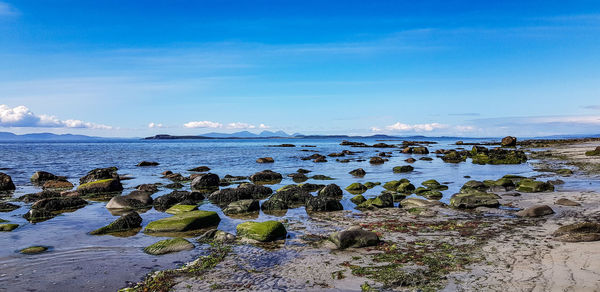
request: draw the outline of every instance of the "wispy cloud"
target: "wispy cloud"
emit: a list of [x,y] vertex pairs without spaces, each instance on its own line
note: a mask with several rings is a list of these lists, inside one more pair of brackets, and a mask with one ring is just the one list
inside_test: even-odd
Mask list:
[[37,115],[25,106],[19,106],[12,108],[7,105],[0,105],[0,127],[29,127],[34,128],[38,127],[47,128],[74,128],[97,129],[112,129],[112,127],[106,125],[87,122],[73,119],[61,120],[54,116],[42,114],[43,115]]
[[222,128],[223,126],[223,124],[215,122],[209,121],[190,121],[192,122],[185,123],[183,126],[186,128]]
[[208,121],[192,121],[184,124],[184,128],[207,128],[218,129],[216,128],[225,129],[238,130],[247,129],[245,130],[252,129],[267,129],[272,128],[262,123],[257,126],[252,124],[240,122],[235,122],[224,124],[218,122]]
[[148,124],[148,128],[162,128],[165,126],[161,123],[156,123],[152,122]]
[[588,105],[586,106],[581,107],[585,109],[596,110],[600,110],[600,105]]
[[5,16],[14,16],[19,14],[19,11],[11,5],[5,2],[0,1],[0,17]]
[[411,131],[418,132],[430,132],[434,130],[439,129],[447,128],[449,126],[442,124],[438,123],[416,124],[408,124],[397,122],[397,123],[385,127],[386,130],[390,131],[411,132]]
[[478,113],[451,113],[447,115],[451,116],[479,116],[482,114]]

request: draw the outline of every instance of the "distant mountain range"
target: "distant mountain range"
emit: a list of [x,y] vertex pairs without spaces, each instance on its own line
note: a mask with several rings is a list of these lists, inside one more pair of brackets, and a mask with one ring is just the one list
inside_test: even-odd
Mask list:
[[241,132],[230,133],[232,134],[222,133],[217,133],[213,132],[205,134],[200,135],[204,137],[215,138],[260,138],[281,137],[292,137],[293,135],[288,134],[283,131],[271,132],[273,131],[264,131],[258,134],[252,133],[248,131],[239,131]]
[[13,133],[7,132],[0,132],[0,141],[78,141],[101,140],[108,138],[95,137],[83,135],[65,134],[41,133],[37,133],[18,135]]

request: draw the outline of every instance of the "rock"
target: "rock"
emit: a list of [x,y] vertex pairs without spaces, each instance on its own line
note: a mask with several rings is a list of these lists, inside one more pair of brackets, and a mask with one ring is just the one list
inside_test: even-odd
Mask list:
[[114,178],[110,179],[106,179],[93,181],[82,184],[76,190],[82,195],[94,194],[119,192],[123,190],[123,186],[118,178]]
[[306,174],[311,172],[312,171],[308,170],[300,168],[300,169],[297,170],[298,173]]
[[241,200],[234,202],[230,203],[223,211],[226,215],[240,214],[254,212],[258,212],[260,209],[259,201],[257,200],[250,199],[246,200]]
[[180,238],[177,238],[162,240],[151,245],[145,248],[144,247],[144,252],[153,255],[159,255],[181,251],[194,249],[194,245],[186,239],[178,237]]
[[352,176],[359,177],[364,177],[366,175],[366,171],[364,169],[360,168],[356,169],[355,169],[349,172]]
[[43,246],[31,246],[20,250],[19,252],[22,254],[30,255],[43,253],[44,252],[48,250],[48,248]]
[[581,206],[581,204],[577,202],[564,198],[559,198],[555,203],[556,205],[571,206]]
[[38,185],[42,185],[46,182],[52,180],[59,180],[64,181],[65,179],[64,177],[60,177],[48,172],[42,171],[36,171],[29,180],[34,184]]
[[32,203],[38,201],[42,199],[50,198],[54,198],[61,197],[60,193],[54,191],[44,190],[44,191],[36,193],[31,194],[27,194],[18,198],[19,200],[24,202],[27,203]]
[[414,192],[415,190],[415,189],[414,185],[409,182],[406,182],[399,184],[395,191],[404,194],[410,194]]
[[506,147],[515,147],[517,142],[517,138],[511,136],[507,136],[503,138],[501,142],[501,146]]
[[198,209],[198,206],[196,205],[192,205],[176,204],[165,211],[165,213],[175,215],[187,212],[193,211]]
[[340,200],[343,196],[343,192],[339,186],[335,184],[329,184],[324,188],[319,191],[318,194],[319,197],[327,197],[336,199]]
[[262,204],[262,209],[271,211],[276,210],[284,210],[290,208],[295,208],[306,204],[306,202],[311,196],[308,191],[299,186],[294,185],[290,185],[282,188],[278,191],[266,201]]
[[31,209],[43,209],[50,212],[54,212],[79,209],[87,205],[86,201],[80,198],[74,197],[61,197],[59,198],[49,198],[40,200],[34,203],[31,207]]
[[265,171],[258,172],[252,175],[250,178],[251,181],[256,184],[276,184],[282,181],[283,176],[279,173],[274,172],[270,170],[263,170]]
[[184,187],[184,185],[178,182],[173,182],[175,183],[171,183],[164,186],[165,188],[174,189],[180,189]]
[[393,172],[396,173],[402,173],[411,172],[415,169],[411,166],[409,165],[406,165],[402,166],[398,166],[393,168]]
[[336,211],[343,210],[343,207],[339,201],[339,200],[332,197],[323,196],[311,197],[306,201],[306,211],[308,212],[312,211],[317,212],[323,212]]
[[426,161],[431,161],[434,159],[430,157],[420,157],[419,160]]
[[127,195],[123,196],[116,196],[110,199],[106,206],[107,209],[138,209],[148,207],[152,205],[153,201],[151,197],[151,193],[142,191],[136,190]]
[[263,199],[267,197],[272,193],[272,189],[264,186],[256,185],[247,183],[239,185],[237,188],[229,188],[223,189],[216,191],[209,195],[208,199],[215,204],[219,205],[220,207],[224,207],[235,201],[251,199],[259,200]]
[[397,180],[386,182],[383,186],[384,189],[392,191],[396,191],[399,186],[404,183],[409,183],[411,182],[407,179],[400,179],[402,180]]
[[416,208],[430,207],[439,206],[444,206],[444,204],[438,201],[431,200],[427,200],[413,197],[414,198],[407,198],[401,201],[400,202],[400,207],[405,209]]
[[210,171],[210,168],[206,166],[198,166],[200,167],[196,167],[188,170],[188,171],[193,172],[205,172]]
[[274,163],[274,159],[271,157],[265,157],[263,158],[259,158],[255,161],[258,163]]
[[532,179],[522,179],[519,183],[516,191],[529,193],[542,192],[554,191],[554,187],[552,184],[545,182],[540,181],[536,181]]
[[600,156],[600,146],[599,146],[595,148],[595,150],[585,152],[585,155],[588,156]]
[[600,241],[600,224],[596,223],[588,222],[578,223],[566,225],[559,228],[552,234],[557,240],[567,242],[579,242]]
[[366,199],[363,195],[359,194],[350,199],[351,202],[357,205],[359,205],[364,202],[366,201]]
[[354,248],[358,248],[377,245],[380,241],[376,233],[369,231],[363,229],[359,227],[352,227],[348,229],[340,232],[332,233],[329,238],[337,247],[339,249]]
[[154,166],[158,166],[159,164],[158,162],[150,161],[143,161],[139,163],[135,166],[140,167],[145,167]]
[[0,225],[0,232],[8,232],[12,231],[20,226],[18,224],[2,223]]
[[0,192],[7,192],[15,190],[16,188],[10,176],[4,173],[0,172]]
[[469,180],[471,181],[468,181],[462,186],[460,191],[465,193],[472,190],[483,192],[487,190],[488,188],[488,186],[484,183],[480,181],[473,180]]
[[522,217],[539,217],[554,214],[554,211],[547,205],[536,205],[538,206],[533,206],[523,210],[516,213],[517,216]]
[[558,169],[560,170],[556,170],[556,173],[562,176],[569,176],[573,174],[573,171],[569,169]]
[[408,163],[412,163],[416,162],[416,159],[412,158],[407,158],[409,159],[403,160]]
[[292,173],[294,174],[289,174],[288,177],[291,177],[293,181],[297,183],[301,183],[307,181],[308,179],[308,178],[305,174],[299,173]]
[[142,219],[137,212],[131,212],[124,215],[114,221],[108,225],[95,230],[90,233],[92,235],[101,235],[120,232],[128,231],[133,229],[140,228],[142,223]]
[[158,233],[181,232],[191,231],[199,229],[219,225],[220,219],[216,212],[212,211],[191,211],[150,222],[146,227],[144,231],[146,233]]
[[169,170],[165,171],[164,170],[161,174],[164,176],[167,176],[173,174],[173,172]]
[[237,236],[243,237],[262,242],[268,242],[276,240],[285,238],[287,232],[285,228],[282,223],[275,221],[255,222],[250,221],[239,224],[236,228],[237,232]]
[[49,211],[42,209],[32,209],[22,216],[25,218],[25,219],[33,223],[36,223],[48,220],[56,216],[55,215],[55,214]]
[[11,203],[5,202],[0,202],[0,212],[10,212],[20,208],[19,206]]
[[322,175],[315,175],[311,177],[311,179],[318,180],[334,180],[334,178],[328,176]]
[[371,157],[369,161],[370,164],[382,164],[386,161],[383,158],[379,157]]
[[428,199],[432,199],[437,200],[441,199],[443,196],[444,195],[440,192],[435,190],[429,190],[418,194]]
[[175,205],[180,203],[190,205],[196,205],[204,199],[204,194],[197,192],[177,191],[173,191],[173,192],[159,197],[155,199],[153,204],[155,209],[159,211],[164,211]]
[[[508,150],[499,148],[489,149],[489,150],[484,147],[478,146],[474,146],[472,151],[468,154],[472,157],[472,163],[477,164],[490,164],[494,165],[503,164],[519,164],[523,163],[527,161],[527,156],[523,151],[519,150]],[[485,151],[481,151],[481,149],[485,149]]]
[[493,194],[475,190],[471,190],[467,192],[459,193],[453,195],[450,200],[450,206],[456,208],[465,208],[470,209],[480,207],[487,207],[494,208],[500,205],[498,201],[499,197],[495,194]]
[[490,191],[495,192],[504,192],[511,191],[515,189],[515,185],[513,181],[510,179],[506,178],[502,178],[495,181],[491,180],[487,180],[483,182],[489,189]]
[[299,184],[298,186],[302,188],[304,190],[310,192],[320,191],[322,189],[326,187],[325,185],[321,184],[303,183],[305,184]]
[[164,176],[164,178],[166,178],[174,182],[181,182],[190,180],[192,178],[186,177],[185,177],[179,173],[172,173]]
[[429,154],[429,150],[424,146],[419,146],[417,147],[413,147],[411,153],[416,154]]
[[443,155],[441,158],[444,162],[449,163],[458,163],[466,161],[467,156],[466,153],[459,153],[459,152],[455,150],[451,150]]
[[313,160],[313,162],[318,163],[322,163],[327,162],[326,157],[324,156],[321,156],[317,157],[317,158]]
[[67,181],[61,180],[49,180],[44,183],[42,187],[45,190],[71,190],[74,186],[73,184]]
[[343,153],[331,153],[326,156],[333,157],[343,157],[346,155]]
[[369,199],[362,203],[357,206],[356,208],[361,209],[369,209],[384,208],[388,208],[393,207],[394,199],[393,200],[393,195],[389,193],[382,193],[382,194],[375,198],[373,198]]
[[236,236],[232,234],[220,230],[214,229],[209,231],[208,231],[204,234],[197,240],[200,242],[204,242],[211,241],[219,243],[231,243],[235,241],[236,240]]
[[199,176],[193,179],[191,183],[191,186],[193,190],[211,190],[218,189],[220,181],[219,176],[215,174],[210,173],[206,173]]
[[84,177],[80,178],[80,184],[84,184],[95,181],[110,179],[118,179],[119,177],[117,173],[118,168],[114,167],[110,167],[106,168],[99,168],[89,171]]
[[381,184],[380,182],[368,182],[364,183],[364,186],[368,188],[369,189],[371,189],[378,185],[382,185]]
[[364,193],[368,188],[362,184],[360,183],[353,183],[347,187],[346,188],[347,191],[351,193]]

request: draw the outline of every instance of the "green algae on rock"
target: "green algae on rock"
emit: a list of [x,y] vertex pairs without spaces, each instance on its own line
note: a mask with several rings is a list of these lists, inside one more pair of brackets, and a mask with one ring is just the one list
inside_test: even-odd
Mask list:
[[124,232],[141,227],[142,219],[137,212],[131,212],[122,216],[114,221],[108,225],[100,228],[89,233],[92,235],[101,235],[122,232]]
[[177,204],[164,211],[166,213],[174,215],[192,211],[199,209],[197,205]]
[[159,255],[193,249],[194,245],[186,239],[178,237],[179,238],[175,238],[169,239],[159,241],[145,248],[144,247],[144,252],[153,255]]
[[123,187],[119,179],[115,178],[105,179],[94,181],[88,182],[80,185],[77,189],[78,192],[83,195],[91,194],[119,192],[123,190]]
[[275,221],[255,222],[249,221],[239,224],[236,228],[238,237],[243,237],[255,240],[262,242],[266,242],[273,241],[279,239],[285,238],[287,232],[285,228],[281,222]]
[[495,194],[474,190],[471,190],[467,192],[459,193],[453,195],[450,200],[450,206],[456,208],[466,209],[470,209],[480,207],[497,207],[500,205],[498,200],[499,196]]
[[36,254],[42,253],[48,250],[48,248],[44,246],[31,246],[20,250],[19,252],[23,254],[31,255]]
[[547,182],[538,181],[531,179],[522,179],[518,184],[517,191],[529,193],[542,192],[554,191],[554,186],[551,184]]
[[8,232],[12,231],[20,226],[17,224],[3,223],[1,224],[0,225],[0,232]]
[[181,232],[190,231],[199,229],[219,225],[220,219],[216,212],[212,211],[190,211],[151,222],[147,225],[144,231],[146,233],[158,233]]

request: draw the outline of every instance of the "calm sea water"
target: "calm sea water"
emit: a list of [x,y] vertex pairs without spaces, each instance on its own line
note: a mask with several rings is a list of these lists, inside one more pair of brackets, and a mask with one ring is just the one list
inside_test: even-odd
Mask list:
[[[321,184],[335,183],[343,188],[354,182],[383,182],[406,177],[417,187],[423,181],[431,179],[449,183],[449,190],[443,192],[445,203],[467,180],[466,175],[478,180],[501,178],[504,174],[537,175],[529,163],[518,165],[476,165],[469,163],[445,164],[431,152],[433,161],[418,161],[413,164],[415,171],[408,174],[393,174],[392,167],[405,164],[404,159],[423,156],[402,154],[396,149],[353,148],[338,145],[342,139],[279,139],[262,139],[258,140],[124,141],[89,143],[0,143],[0,171],[10,175],[18,188],[12,197],[40,191],[28,181],[35,171],[42,170],[67,177],[74,184],[92,168],[117,166],[120,174],[135,177],[123,182],[126,194],[139,184],[160,182],[171,183],[159,174],[166,170],[189,175],[188,168],[205,165],[221,177],[227,174],[248,176],[260,170],[269,169],[282,173],[285,179],[279,184],[271,186],[274,190],[284,185],[295,183],[285,176],[301,167],[311,171],[310,175],[321,174],[333,177],[333,181],[306,181]],[[88,291],[112,291],[126,285],[128,281],[137,282],[148,272],[158,269],[172,268],[193,259],[205,251],[200,245],[196,250],[160,256],[146,255],[142,248],[164,238],[145,235],[141,232],[132,237],[93,236],[88,233],[117,219],[104,207],[106,202],[92,202],[86,207],[37,224],[29,223],[21,217],[29,210],[29,205],[18,202],[22,207],[12,212],[0,213],[0,218],[22,225],[14,231],[0,233],[0,272],[1,290],[18,291],[26,290],[51,291],[83,290]],[[393,157],[383,165],[370,165],[368,161],[341,163],[332,158],[326,163],[316,163],[299,159],[312,154],[301,149],[315,150],[324,155],[348,149],[361,152],[345,158],[368,158],[376,155],[378,151],[393,151]],[[235,233],[235,226],[244,220],[228,218],[214,205],[205,202],[199,209],[217,211],[222,219],[219,229]],[[37,255],[22,255],[16,251],[32,245],[51,246],[50,252]],[[434,139],[439,143],[428,146],[430,150],[454,148],[455,139]],[[153,209],[141,214],[144,223],[169,216]],[[569,178],[561,188],[587,188],[587,181]],[[287,211],[283,218],[308,218],[303,208]],[[282,143],[318,146],[314,148],[297,147],[293,148],[265,147]],[[354,178],[347,172],[360,167],[367,171],[365,178]],[[161,166],[140,168],[134,165],[143,160],[157,161]],[[257,164],[256,157],[272,156],[276,162],[272,164]],[[351,194],[346,193],[342,203],[345,209],[354,209],[354,204],[349,201]],[[363,194],[368,197],[377,195],[384,189],[376,187]],[[261,212],[257,221],[281,219]],[[373,139],[354,139],[369,144],[378,143]],[[169,189],[162,189],[153,198],[169,193]],[[400,144],[402,141],[385,141],[389,144]]]

